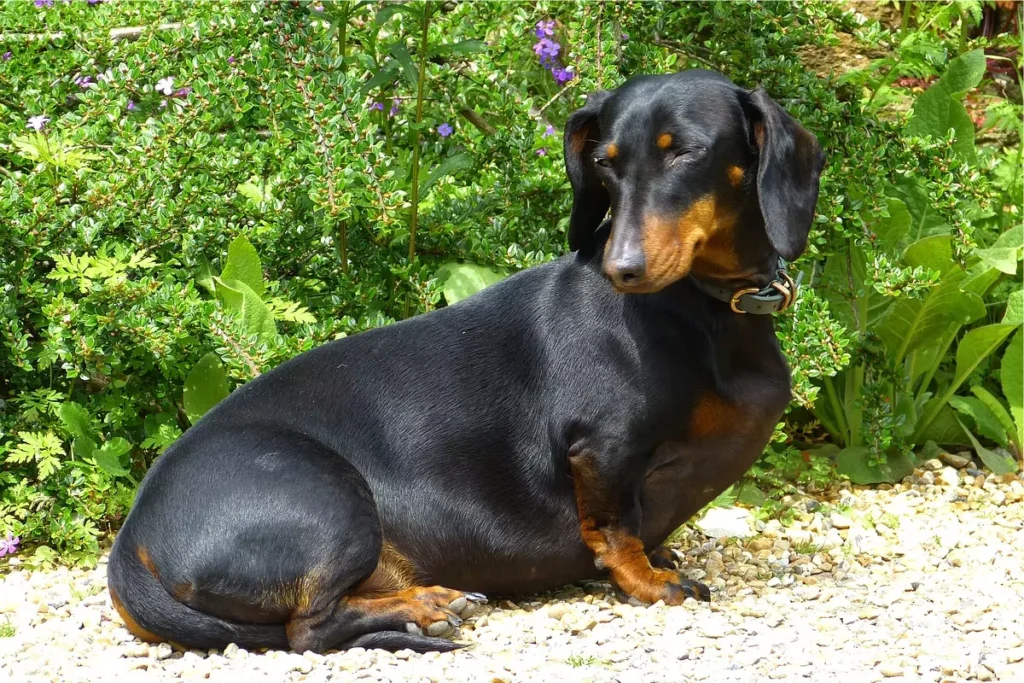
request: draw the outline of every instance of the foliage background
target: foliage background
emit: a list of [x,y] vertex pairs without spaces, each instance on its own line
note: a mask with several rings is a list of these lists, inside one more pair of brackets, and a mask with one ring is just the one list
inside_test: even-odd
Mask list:
[[[146,468],[210,403],[236,385],[319,343],[443,305],[500,276],[562,254],[570,197],[561,159],[560,125],[592,90],[614,87],[630,74],[697,67],[719,69],[743,87],[763,86],[822,141],[829,157],[810,249],[800,263],[809,285],[799,306],[778,323],[795,372],[797,403],[746,485],[729,494],[768,507],[796,481],[822,487],[839,471],[862,482],[898,479],[916,449],[965,446],[1009,468],[1020,447],[1020,129],[1019,38],[983,28],[994,9],[975,2],[907,6],[904,30],[829,3],[340,2],[178,3],[12,0],[0,6],[0,530],[14,534],[32,549],[31,562],[92,562],[103,537],[123,518]],[[1008,70],[974,52],[936,106],[943,114],[923,122],[918,96],[971,47],[1004,57]],[[991,326],[991,348],[961,377],[957,350],[972,330]],[[932,324],[926,329],[893,327],[897,303]],[[936,436],[920,423],[937,404],[946,433]],[[874,45],[873,58],[851,66],[848,45]],[[961,304],[928,300],[944,281]],[[916,333],[916,348],[886,343]],[[991,139],[976,146],[975,129]]]

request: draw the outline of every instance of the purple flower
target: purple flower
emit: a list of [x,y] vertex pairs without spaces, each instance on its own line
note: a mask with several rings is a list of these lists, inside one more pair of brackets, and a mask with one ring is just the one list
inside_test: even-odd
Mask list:
[[5,61],[11,60],[13,55],[11,51],[6,51],[8,52],[3,53],[2,58]]
[[44,115],[38,115],[29,118],[27,126],[37,131],[41,131],[51,119]]
[[53,4],[53,0],[34,0],[34,4],[36,8],[52,7]]
[[629,34],[625,32],[622,32],[621,35],[621,39],[624,41],[628,41],[629,39]]
[[393,117],[397,115],[399,111],[399,107],[400,101],[398,98],[395,98],[390,108],[389,113],[389,117]]
[[79,76],[74,79],[74,83],[84,89],[87,89],[95,85],[92,80],[91,76]]
[[551,137],[557,135],[557,131],[555,126],[548,124],[543,135],[545,137]]
[[324,11],[324,7],[322,4],[318,4],[313,7],[313,9],[318,12],[322,12]]
[[90,5],[94,5],[99,4],[103,2],[105,2],[105,0],[88,0],[88,4]]
[[383,111],[384,107],[383,103],[379,102],[374,102],[370,107],[370,111]]
[[536,150],[537,157],[538,156],[546,156],[547,154],[547,149],[545,148],[540,148]]
[[235,57],[233,56],[229,56],[227,59],[227,63],[230,64],[234,64],[235,62]]
[[560,51],[560,45],[548,38],[542,38],[533,46],[533,50],[538,56],[543,65],[557,58]]
[[192,92],[192,88],[188,86],[175,90],[174,96],[179,97],[186,97]]
[[128,111],[133,111],[136,109],[136,105],[133,100],[129,100],[126,108],[127,108]]
[[536,24],[534,33],[537,38],[542,38],[549,37],[554,35],[554,28],[555,22],[551,20],[546,21],[542,20]]
[[571,70],[559,67],[552,70],[552,74],[559,86],[563,86],[569,81],[573,79],[574,75]]
[[20,542],[20,537],[13,537],[10,531],[7,531],[6,538],[0,538],[0,556],[3,556],[7,554],[13,554],[18,550],[18,546]]
[[437,127],[437,133],[443,138],[445,138],[452,134],[453,128],[447,123],[443,123]]

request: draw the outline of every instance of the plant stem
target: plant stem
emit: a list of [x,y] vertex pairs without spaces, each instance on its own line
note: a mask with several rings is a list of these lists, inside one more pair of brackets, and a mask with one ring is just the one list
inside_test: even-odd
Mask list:
[[902,20],[901,22],[900,35],[901,39],[905,37],[909,27],[912,8],[912,4],[910,0],[905,0],[903,4]]
[[424,3],[423,11],[422,32],[419,53],[419,69],[417,87],[417,100],[412,165],[411,212],[409,250],[409,262],[411,266],[415,258],[416,236],[418,220],[419,183],[420,161],[420,125],[422,121],[428,42],[428,36],[432,2],[428,0]]
[[824,377],[824,383],[827,397],[834,413],[837,425],[840,432],[840,440],[844,446],[849,446],[849,431],[845,415],[834,385],[832,377]]
[[967,36],[969,28],[968,19],[969,19],[968,14],[962,7],[960,10],[960,28],[959,43],[957,53],[959,55],[965,52],[967,44]]
[[338,45],[340,60],[340,69],[344,74],[347,49],[347,29],[351,8],[349,2],[342,3],[343,8],[341,25],[339,31]]

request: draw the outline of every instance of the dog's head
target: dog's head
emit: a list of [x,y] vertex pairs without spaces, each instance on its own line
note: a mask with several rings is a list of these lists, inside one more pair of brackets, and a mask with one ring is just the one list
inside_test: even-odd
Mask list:
[[655,292],[690,274],[735,280],[755,273],[776,254],[793,261],[806,247],[825,158],[815,136],[804,129],[761,89],[747,92],[717,73],[695,70],[671,75],[634,77],[616,90],[596,92],[567,121],[564,139],[566,165],[574,196],[569,231],[569,247],[575,251],[594,245],[595,231],[611,208],[612,229],[604,250],[603,270],[619,291],[639,293]]

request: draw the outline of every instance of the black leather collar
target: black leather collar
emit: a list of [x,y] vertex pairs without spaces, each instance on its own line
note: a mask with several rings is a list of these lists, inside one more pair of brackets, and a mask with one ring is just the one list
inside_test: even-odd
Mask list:
[[783,311],[793,305],[797,299],[799,287],[803,274],[799,272],[795,281],[785,270],[786,262],[779,258],[774,278],[762,288],[750,287],[735,289],[710,283],[696,278],[691,278],[696,287],[713,298],[728,303],[735,313],[764,315]]

